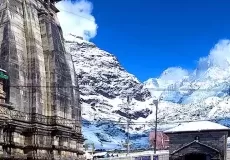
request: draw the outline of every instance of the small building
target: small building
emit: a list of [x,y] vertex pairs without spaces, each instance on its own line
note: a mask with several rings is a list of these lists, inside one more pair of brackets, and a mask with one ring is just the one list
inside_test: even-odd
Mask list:
[[208,121],[198,121],[196,122],[191,122],[182,124],[174,128],[165,131],[164,133],[168,135],[169,137],[169,160],[226,160],[227,148],[227,140],[228,136],[229,128],[216,123],[215,123]]
[[[164,150],[168,149],[169,143],[168,145],[169,141],[169,137],[167,135],[162,132],[164,131],[158,131],[156,134],[156,149],[159,150]],[[155,143],[154,145],[155,141],[155,131],[153,131],[149,133],[149,142],[151,147],[154,147]]]

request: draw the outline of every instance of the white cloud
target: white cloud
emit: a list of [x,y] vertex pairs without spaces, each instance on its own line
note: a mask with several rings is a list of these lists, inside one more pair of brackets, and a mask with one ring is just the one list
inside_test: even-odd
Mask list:
[[224,69],[224,68],[229,67],[230,61],[230,40],[220,40],[210,52],[209,56],[208,57],[209,62],[213,65],[220,67]]
[[[220,40],[210,51],[209,55],[205,57],[201,57],[198,62],[198,64],[194,73],[197,76],[203,75],[210,67],[217,67],[224,70],[229,70],[230,64],[230,40],[224,39],[225,40]],[[171,80],[175,81],[183,79],[186,76],[190,76],[189,71],[180,67],[172,67],[167,69],[161,74],[160,78],[163,80]]]
[[184,77],[189,75],[189,72],[186,70],[180,67],[171,67],[167,69],[161,74],[160,79],[167,81],[170,80],[177,81],[183,79]]
[[73,36],[69,36],[69,34],[71,34],[82,37],[86,40],[89,40],[95,37],[97,33],[97,29],[98,27],[95,20],[94,16],[92,15],[93,5],[92,3],[86,0],[78,0],[74,3],[71,2],[71,0],[66,0],[68,1],[62,1],[56,4],[56,6],[60,11],[58,14],[58,16],[63,32],[65,39],[70,40],[74,40],[71,38],[75,38]]
[[200,72],[195,74],[199,74],[199,75],[205,72],[208,68],[213,67],[217,67],[223,69],[223,70],[228,69],[229,69],[230,65],[230,40],[220,40],[210,51],[209,55],[205,57],[203,57],[199,59],[197,68],[196,72]]

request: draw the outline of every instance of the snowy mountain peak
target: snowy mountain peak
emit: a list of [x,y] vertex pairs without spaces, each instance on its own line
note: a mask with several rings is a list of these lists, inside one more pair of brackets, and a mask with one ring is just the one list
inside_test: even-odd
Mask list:
[[[79,76],[79,84],[82,101],[83,109],[83,118],[90,120],[94,120],[111,119],[112,117],[117,120],[125,116],[124,112],[120,110],[120,106],[123,102],[123,98],[124,99],[128,96],[132,96],[133,102],[140,103],[151,97],[148,90],[143,88],[143,86],[135,76],[129,73],[121,66],[119,62],[115,56],[107,52],[102,50],[95,46],[91,46],[88,42],[79,43],[79,40],[70,42],[66,42],[66,49],[72,56],[75,63],[76,72]],[[145,106],[143,106],[139,109],[136,109],[140,115],[136,115],[133,117],[138,118],[143,115],[141,114],[143,107],[145,110]]]
[[[221,41],[211,50],[209,55],[200,59],[196,68],[192,73],[180,67],[171,67],[167,69],[157,78],[151,78],[142,83],[133,75],[127,72],[120,64],[117,58],[108,52],[101,50],[93,43],[85,41],[78,37],[73,36],[72,41],[66,41],[66,51],[72,55],[76,71],[79,77],[79,85],[83,112],[84,124],[84,131],[87,139],[94,139],[97,148],[122,148],[122,144],[125,136],[125,121],[130,118],[132,124],[130,130],[135,139],[139,138],[146,143],[145,148],[147,145],[148,138],[145,133],[151,130],[155,115],[155,106],[152,101],[157,98],[161,98],[159,105],[159,123],[170,123],[182,120],[217,119],[219,118],[230,117],[230,63],[230,40]],[[126,101],[127,96],[132,96],[132,101],[129,106]],[[136,141],[132,144],[136,147],[144,147]]]
[[147,88],[159,88],[159,86],[158,79],[152,78],[148,79],[148,80],[144,82],[144,87]]

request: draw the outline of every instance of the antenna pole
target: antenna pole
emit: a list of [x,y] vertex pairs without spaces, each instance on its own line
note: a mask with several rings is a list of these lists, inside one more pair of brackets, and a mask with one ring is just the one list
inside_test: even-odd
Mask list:
[[158,108],[159,100],[158,100],[154,101],[154,103],[156,108],[156,112],[155,117],[156,115],[155,120],[155,132],[154,145],[154,154],[156,154],[157,138],[157,125],[158,121],[157,123],[158,115],[157,116],[158,112]]

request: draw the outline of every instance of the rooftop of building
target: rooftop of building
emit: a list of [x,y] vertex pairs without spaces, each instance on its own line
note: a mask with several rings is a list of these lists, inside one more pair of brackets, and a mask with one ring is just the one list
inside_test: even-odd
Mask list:
[[230,128],[224,126],[213,122],[207,121],[196,121],[194,122],[190,122],[181,124],[178,126],[165,131],[163,132],[166,133],[176,133],[181,132],[179,133],[184,132],[193,132],[210,131],[218,131],[222,130],[222,131],[224,130],[229,131],[230,129]]

